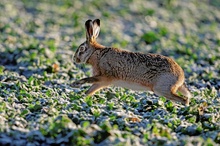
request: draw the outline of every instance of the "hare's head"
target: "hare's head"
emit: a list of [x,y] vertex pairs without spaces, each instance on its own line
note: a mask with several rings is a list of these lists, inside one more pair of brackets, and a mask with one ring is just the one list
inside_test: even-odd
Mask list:
[[89,20],[88,19],[85,23],[86,33],[86,41],[80,45],[76,51],[75,56],[74,54],[74,59],[76,63],[86,63],[95,50],[96,42],[96,38],[98,37],[100,29],[100,20],[98,19],[93,20],[95,21]]

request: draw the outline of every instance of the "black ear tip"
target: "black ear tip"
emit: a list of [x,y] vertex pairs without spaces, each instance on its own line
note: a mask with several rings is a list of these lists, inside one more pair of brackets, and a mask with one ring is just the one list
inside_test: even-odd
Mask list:
[[93,21],[89,19],[88,19],[85,23],[85,25],[89,24]]
[[96,24],[100,25],[100,19],[96,19],[92,22],[94,23],[98,23]]

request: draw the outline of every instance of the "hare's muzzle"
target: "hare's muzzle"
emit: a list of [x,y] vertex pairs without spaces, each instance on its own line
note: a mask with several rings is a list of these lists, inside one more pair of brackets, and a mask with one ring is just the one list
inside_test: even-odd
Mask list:
[[80,60],[77,56],[76,58],[76,54],[72,55],[72,61],[75,63],[79,63],[80,61]]
[[80,63],[80,59],[79,58],[75,58],[75,62],[78,63]]

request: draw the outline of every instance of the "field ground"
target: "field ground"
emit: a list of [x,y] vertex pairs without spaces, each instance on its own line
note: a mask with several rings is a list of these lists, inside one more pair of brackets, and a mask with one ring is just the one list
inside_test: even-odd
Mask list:
[[[94,1],[88,0],[74,1],[62,0],[31,0],[0,0],[0,7],[0,139],[0,145],[26,145],[30,146],[39,145],[147,145],[218,145],[220,141],[220,2],[216,0],[191,0],[187,1],[169,0],[112,0],[106,1],[98,0]],[[77,65],[72,62],[72,56],[77,48],[85,39],[85,33],[84,24],[86,19],[101,18],[101,32],[98,40],[102,45],[118,47],[133,51],[139,51],[145,53],[156,53],[174,58],[184,70],[187,84],[193,95],[189,108],[148,92],[139,92],[117,87],[110,87],[102,90],[92,97],[87,97],[83,94],[89,86],[88,84],[79,89],[69,87],[72,82],[83,77],[91,76],[90,65]]]

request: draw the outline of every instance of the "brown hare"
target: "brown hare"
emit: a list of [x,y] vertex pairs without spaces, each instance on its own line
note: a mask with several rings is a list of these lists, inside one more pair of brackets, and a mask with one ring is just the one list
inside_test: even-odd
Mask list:
[[[161,55],[151,54],[144,54],[135,52],[131,52],[119,49],[118,48],[106,47],[96,42],[96,38],[98,37],[100,29],[100,21],[101,20],[97,19],[93,21],[88,19],[85,23],[86,33],[86,41],[80,45],[75,54],[74,59],[76,63],[86,63],[92,65],[93,73],[93,77],[84,78],[75,82],[70,85],[73,87],[79,87],[85,83],[92,83],[92,85],[86,92],[87,95],[91,95],[102,88],[112,85],[123,87],[135,90],[153,91],[156,95],[165,97],[168,99],[180,102],[186,105],[189,105],[191,95],[189,91],[186,87],[184,83],[185,78],[184,73],[181,67],[172,59]],[[179,92],[183,95],[179,96],[176,92]]]

